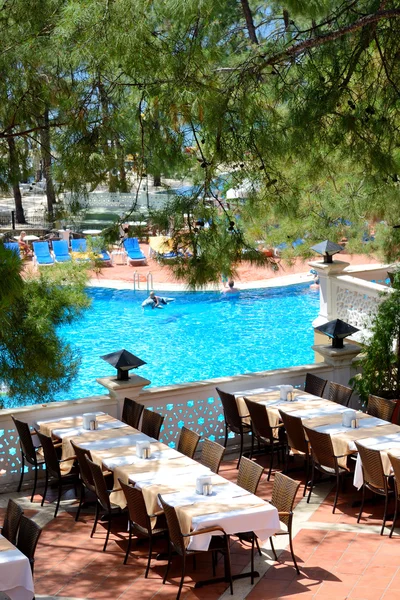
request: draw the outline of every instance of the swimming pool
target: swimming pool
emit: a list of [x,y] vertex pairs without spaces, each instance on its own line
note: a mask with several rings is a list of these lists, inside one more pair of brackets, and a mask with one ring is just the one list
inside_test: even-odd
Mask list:
[[159,386],[294,366],[313,362],[313,331],[311,323],[318,313],[319,293],[309,289],[309,284],[244,291],[236,298],[223,298],[221,294],[213,292],[156,292],[160,295],[174,297],[176,301],[161,309],[143,311],[140,304],[148,295],[144,292],[89,287],[88,292],[93,302],[83,319],[59,330],[62,337],[81,352],[82,361],[79,376],[69,391],[58,394],[55,400],[64,400],[105,393],[106,389],[96,383],[96,378],[116,374],[115,369],[102,360],[99,356],[124,348],[146,361],[136,372],[151,381],[151,386]]

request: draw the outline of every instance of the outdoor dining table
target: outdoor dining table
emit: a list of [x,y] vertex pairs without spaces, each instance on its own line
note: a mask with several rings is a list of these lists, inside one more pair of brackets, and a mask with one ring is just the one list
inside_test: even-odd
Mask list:
[[34,587],[32,574],[30,564],[28,558],[10,542],[0,534],[0,591],[5,592],[13,600],[31,600],[34,596]]
[[[62,456],[66,458],[73,455],[71,440],[80,447],[90,450],[93,461],[114,473],[114,491],[109,499],[123,509],[126,505],[126,499],[120,488],[119,479],[134,484],[142,490],[148,513],[153,514],[161,509],[158,503],[158,494],[161,494],[177,508],[182,530],[189,531],[215,525],[222,527],[228,534],[255,531],[262,542],[281,529],[277,509],[271,504],[219,476],[212,473],[207,467],[133,428],[124,424],[120,427],[89,431],[83,430],[81,417],[67,417],[64,421],[40,423],[40,427],[62,440]],[[213,488],[211,496],[204,496],[196,492],[196,479],[202,475],[210,475]],[[188,549],[207,550],[211,537],[206,534],[190,538]],[[150,459],[142,459],[136,454],[137,441],[150,441]],[[103,425],[116,422],[114,418],[103,415]]]

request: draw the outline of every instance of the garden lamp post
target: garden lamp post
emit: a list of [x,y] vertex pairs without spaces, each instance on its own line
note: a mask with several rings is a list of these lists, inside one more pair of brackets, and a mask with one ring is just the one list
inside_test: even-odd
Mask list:
[[136,368],[147,363],[128,351],[124,349],[105,355],[100,357],[117,369],[117,381],[129,381],[129,370]]
[[332,348],[339,349],[344,348],[343,340],[347,337],[359,331],[359,329],[339,319],[336,319],[319,326],[315,327],[315,330],[319,331],[332,339]]
[[340,252],[344,249],[341,245],[335,243],[328,240],[326,240],[310,248],[319,254],[323,255],[323,261],[325,264],[329,264],[333,262],[332,257],[336,254]]

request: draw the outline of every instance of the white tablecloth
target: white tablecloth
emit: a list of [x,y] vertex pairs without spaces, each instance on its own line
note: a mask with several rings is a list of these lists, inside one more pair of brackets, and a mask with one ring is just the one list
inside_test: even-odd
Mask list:
[[33,579],[28,558],[22,554],[19,550],[13,547],[12,549],[0,551],[0,590],[6,592],[12,600],[32,600],[34,593]]
[[[332,435],[340,433],[344,433],[348,432],[351,428],[343,426],[341,423],[337,423],[333,424],[329,424],[321,426],[316,427],[315,430],[320,432],[327,433]],[[359,419],[358,424],[358,428],[362,429],[365,428],[377,427],[385,425],[388,425],[388,422],[381,419],[374,417],[370,417],[372,418]]]

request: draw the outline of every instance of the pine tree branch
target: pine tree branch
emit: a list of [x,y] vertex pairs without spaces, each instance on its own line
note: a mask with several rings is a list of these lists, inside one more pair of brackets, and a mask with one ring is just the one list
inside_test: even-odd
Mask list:
[[248,0],[241,0],[242,7],[246,22],[247,28],[251,42],[254,44],[259,45],[259,42],[257,36],[255,27],[251,10],[249,5]]

